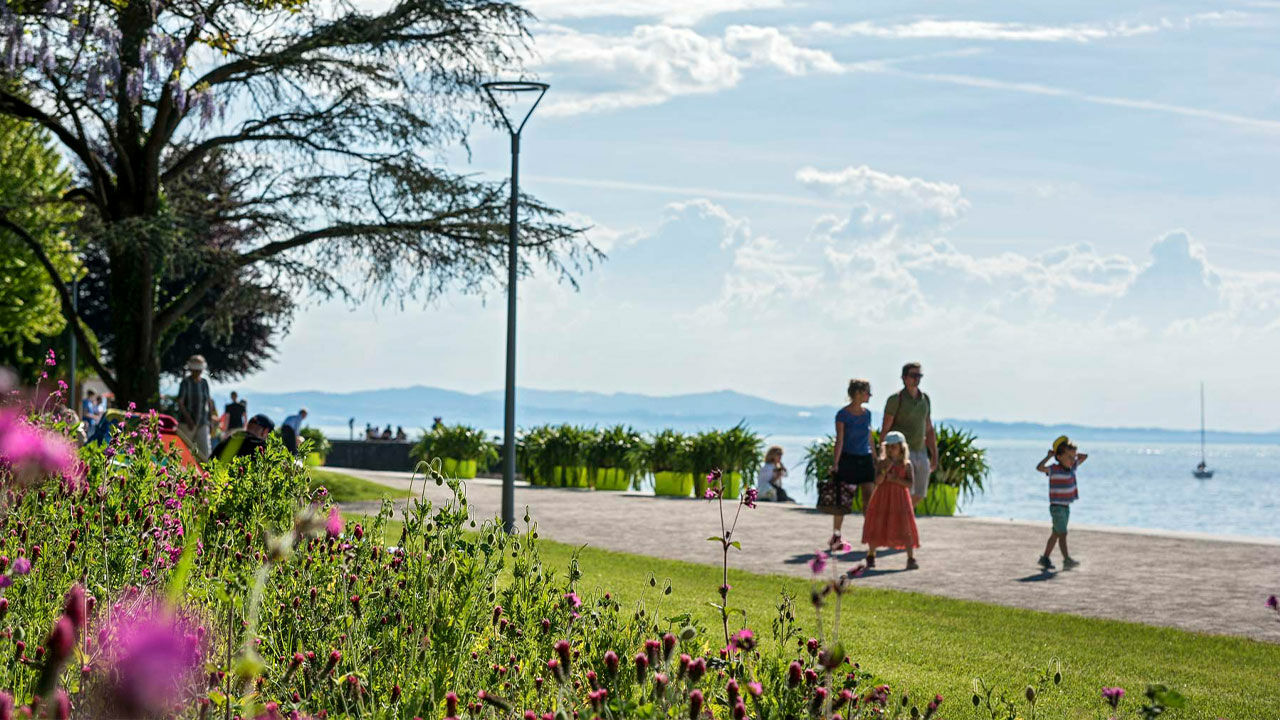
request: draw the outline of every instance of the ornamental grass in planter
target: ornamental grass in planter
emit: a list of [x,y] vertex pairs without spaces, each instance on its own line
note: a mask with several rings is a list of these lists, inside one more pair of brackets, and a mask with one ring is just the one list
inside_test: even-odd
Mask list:
[[749,430],[742,422],[727,430],[709,430],[694,436],[690,455],[694,473],[694,495],[702,498],[706,493],[706,475],[713,470],[721,471],[721,490],[726,499],[738,499],[745,477],[748,483],[753,483],[762,459],[762,440],[759,435]]
[[587,451],[594,440],[596,431],[567,424],[544,427],[536,433],[537,443],[528,444],[525,461],[536,475],[540,483],[552,486],[567,487],[588,487]]
[[598,490],[613,491],[623,491],[629,489],[639,476],[646,444],[641,434],[629,426],[617,425],[596,432],[586,452],[586,460],[589,474],[593,479],[593,487]]
[[443,424],[426,431],[410,451],[410,456],[416,461],[429,463],[436,458],[440,458],[440,470],[445,476],[466,479],[475,478],[479,466],[487,467],[497,458],[498,452],[496,447],[482,430],[460,424],[450,425]]
[[313,427],[304,427],[300,432],[300,438],[308,443],[305,447],[307,452],[306,461],[309,466],[322,466],[332,446],[321,430]]
[[694,476],[692,470],[692,443],[690,437],[671,429],[666,429],[654,435],[644,452],[645,465],[654,478],[654,491],[656,495],[689,497],[692,493],[694,486]]

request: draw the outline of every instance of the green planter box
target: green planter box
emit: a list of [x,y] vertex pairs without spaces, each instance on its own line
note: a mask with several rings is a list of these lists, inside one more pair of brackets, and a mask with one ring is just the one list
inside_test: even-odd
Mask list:
[[567,468],[562,466],[555,466],[553,469],[553,476],[554,480],[551,484],[554,486],[567,487],[579,487],[584,488],[589,487],[587,467],[573,466]]
[[596,470],[595,487],[596,490],[615,491],[623,491],[628,489],[630,484],[626,472],[623,470],[615,468],[600,468]]
[[687,497],[691,495],[694,487],[694,479],[693,474],[668,471],[654,472],[654,489],[655,495],[664,496],[676,496]]
[[725,489],[724,496],[727,499],[738,499],[742,488],[742,478],[741,473],[736,472],[724,473],[721,479]]
[[474,460],[461,460],[450,458],[442,458],[442,473],[447,477],[462,479],[472,479],[476,477],[477,469],[477,462]]
[[916,506],[915,511],[918,516],[953,516],[956,512],[959,487],[945,484],[939,483],[930,485],[927,494]]

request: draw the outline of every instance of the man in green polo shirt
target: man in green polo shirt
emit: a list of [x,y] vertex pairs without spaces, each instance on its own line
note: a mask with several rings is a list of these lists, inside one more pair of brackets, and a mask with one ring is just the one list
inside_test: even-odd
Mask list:
[[938,453],[936,435],[931,419],[931,405],[929,397],[919,387],[923,376],[920,363],[912,362],[902,366],[903,389],[888,398],[885,405],[881,437],[892,431],[899,431],[905,436],[910,449],[909,458],[913,470],[912,499],[918,503],[927,493],[930,474],[938,467]]

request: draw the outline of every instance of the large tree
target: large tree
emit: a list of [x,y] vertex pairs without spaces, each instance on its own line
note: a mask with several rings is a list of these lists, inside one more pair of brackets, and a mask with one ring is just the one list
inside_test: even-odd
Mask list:
[[[528,38],[526,12],[511,3],[480,0],[400,0],[379,13],[324,0],[0,0],[0,71],[17,89],[0,89],[0,112],[45,127],[77,165],[81,182],[62,197],[87,209],[91,256],[102,262],[109,317],[109,341],[94,367],[121,400],[152,401],[158,393],[162,356],[200,316],[211,294],[246,277],[271,278],[288,292],[393,299],[434,296],[449,288],[480,292],[499,283],[505,264],[505,186],[442,170],[443,152],[465,140],[469,126],[487,116],[479,84],[519,69]],[[207,161],[218,152],[243,190],[213,222],[253,227],[242,242],[222,243],[197,235],[170,193],[177,180]],[[522,197],[523,272],[538,263],[569,279],[598,253],[552,209]],[[51,275],[76,336],[88,340],[87,323],[72,310],[65,278]],[[0,224],[39,254],[39,246],[11,209],[0,208]],[[162,279],[183,277],[180,289],[163,284]]]
[[50,337],[62,332],[66,323],[59,311],[59,301],[48,271],[67,278],[79,271],[70,240],[70,225],[78,218],[75,209],[60,202],[46,203],[41,199],[58,198],[72,186],[73,176],[46,133],[33,123],[0,116],[0,206],[13,208],[11,216],[38,245],[51,267],[47,269],[21,238],[0,226],[0,364],[15,367],[25,378],[42,365],[44,346]]

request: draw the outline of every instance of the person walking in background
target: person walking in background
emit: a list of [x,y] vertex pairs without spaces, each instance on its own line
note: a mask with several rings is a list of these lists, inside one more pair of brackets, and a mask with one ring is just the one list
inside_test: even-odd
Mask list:
[[380,437],[381,440],[391,440],[393,437],[393,435],[390,424],[388,424],[383,431]]
[[180,383],[177,401],[180,423],[179,428],[200,461],[210,458],[210,424],[216,417],[216,406],[212,398],[207,380],[203,376],[203,372],[208,368],[204,356],[196,354],[189,357],[184,368],[189,372]]
[[224,413],[227,419],[225,429],[230,430],[236,430],[245,427],[245,419],[247,412],[247,402],[239,399],[237,392],[233,391],[230,394],[230,402],[224,406]]
[[938,468],[938,451],[935,431],[931,418],[931,403],[927,394],[919,389],[923,376],[920,363],[911,361],[902,367],[903,389],[886,400],[881,434],[882,438],[890,431],[902,432],[911,451],[910,459],[914,474],[911,495],[913,502],[917,503],[927,495],[930,474]]
[[833,533],[828,543],[829,547],[836,548],[842,545],[842,528],[844,516],[851,511],[855,492],[861,492],[865,504],[875,481],[875,470],[872,452],[871,429],[871,412],[863,406],[871,397],[870,382],[863,379],[852,379],[846,388],[850,403],[836,412],[835,419],[835,441],[831,480],[819,485],[818,509],[833,515]]
[[407,435],[402,426],[397,426],[394,440],[402,442],[407,440]]
[[308,414],[308,410],[304,407],[299,409],[298,413],[286,417],[281,424],[280,434],[281,440],[287,450],[291,453],[297,453],[302,424]]
[[767,449],[763,463],[758,473],[756,484],[758,495],[757,500],[764,501],[791,502],[790,498],[783,488],[782,478],[787,475],[787,470],[782,463],[783,448],[774,444]]
[[[1045,458],[1036,466],[1036,470],[1047,475],[1049,482],[1049,497],[1052,528],[1045,550],[1037,562],[1043,570],[1055,569],[1050,557],[1056,545],[1060,545],[1063,557],[1063,569],[1070,570],[1080,564],[1068,554],[1067,539],[1070,505],[1079,497],[1076,474],[1077,468],[1088,458],[1087,454],[1078,452],[1078,448],[1066,435],[1057,437]],[[1056,460],[1049,466],[1050,459]]]
[[92,436],[103,414],[99,407],[97,395],[94,390],[86,390],[84,399],[82,401],[80,417],[86,437]]
[[911,494],[914,478],[909,443],[900,431],[892,431],[885,434],[881,448],[881,461],[874,491],[867,505],[864,518],[862,541],[869,548],[865,563],[867,568],[874,568],[876,563],[876,548],[881,547],[907,550],[907,571],[919,568],[913,551],[920,546]]
[[282,422],[282,426],[286,426],[292,428],[295,434],[300,433],[303,421],[308,417],[308,409],[302,406],[297,413],[286,417]]

